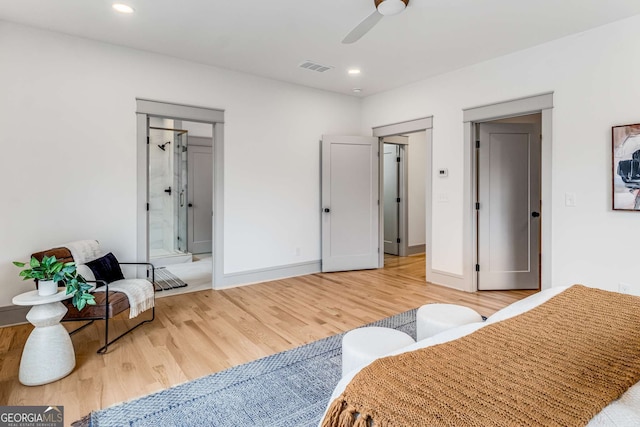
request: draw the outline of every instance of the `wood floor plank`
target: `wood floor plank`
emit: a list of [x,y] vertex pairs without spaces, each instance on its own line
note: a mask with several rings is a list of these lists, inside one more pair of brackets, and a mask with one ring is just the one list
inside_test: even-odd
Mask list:
[[[156,299],[156,320],[137,329],[110,347],[108,355],[95,354],[103,337],[103,324],[93,325],[72,336],[78,365],[70,375],[54,383],[36,387],[22,386],[17,379],[21,351],[33,326],[23,325],[0,328],[0,405],[65,405],[65,423],[69,424],[94,410],[101,409],[262,357],[292,348],[433,302],[452,303],[470,306],[486,316],[509,304],[530,295],[533,291],[498,291],[465,293],[425,282],[425,259],[423,255],[407,257],[387,257],[385,269],[310,275],[218,291],[208,290]],[[115,320],[113,333],[124,330],[130,322],[125,313]]]

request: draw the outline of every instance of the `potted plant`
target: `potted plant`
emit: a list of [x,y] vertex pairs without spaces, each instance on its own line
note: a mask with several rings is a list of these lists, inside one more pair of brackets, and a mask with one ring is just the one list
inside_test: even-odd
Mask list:
[[[38,285],[38,293],[42,296],[52,295],[56,293],[60,281],[66,288],[66,295],[73,294],[72,303],[78,310],[82,310],[86,305],[95,305],[94,297],[89,291],[93,286],[87,283],[85,279],[78,273],[74,262],[70,262],[64,263],[57,260],[55,256],[44,256],[41,262],[34,257],[30,259],[29,267],[21,271],[19,275],[24,280],[35,279]],[[18,262],[12,262],[18,267],[22,268],[26,266],[26,263]]]

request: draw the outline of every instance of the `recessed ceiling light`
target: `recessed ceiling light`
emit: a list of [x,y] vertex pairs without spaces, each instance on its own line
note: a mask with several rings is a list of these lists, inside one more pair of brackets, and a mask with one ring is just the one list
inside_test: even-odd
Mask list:
[[353,88],[353,92],[356,93],[361,93],[362,89],[358,88]]
[[348,74],[353,75],[357,75],[361,73],[361,70],[359,69],[349,69],[348,72]]
[[115,10],[121,13],[123,13],[130,14],[134,12],[133,8],[127,5],[119,3],[114,3],[112,6]]

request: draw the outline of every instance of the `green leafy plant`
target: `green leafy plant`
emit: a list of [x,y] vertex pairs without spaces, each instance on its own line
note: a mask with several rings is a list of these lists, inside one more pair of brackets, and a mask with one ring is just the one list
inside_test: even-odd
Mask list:
[[[43,281],[52,280],[58,283],[62,282],[66,289],[66,295],[73,294],[72,301],[73,306],[81,310],[87,305],[95,305],[95,301],[94,297],[89,291],[93,286],[87,283],[83,276],[77,273],[77,268],[74,262],[70,262],[64,263],[57,260],[55,256],[44,256],[41,262],[34,257],[32,257],[29,263],[29,267],[23,270],[18,274],[25,280],[34,279],[37,281]],[[13,261],[14,265],[21,268],[25,267],[27,263],[17,262]]]

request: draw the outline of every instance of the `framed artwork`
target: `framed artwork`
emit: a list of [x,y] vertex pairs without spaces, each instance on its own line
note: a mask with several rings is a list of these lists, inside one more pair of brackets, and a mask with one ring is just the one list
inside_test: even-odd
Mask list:
[[631,124],[612,127],[612,162],[613,166],[612,183],[612,193],[613,197],[612,204],[613,210],[640,211],[640,124]]

